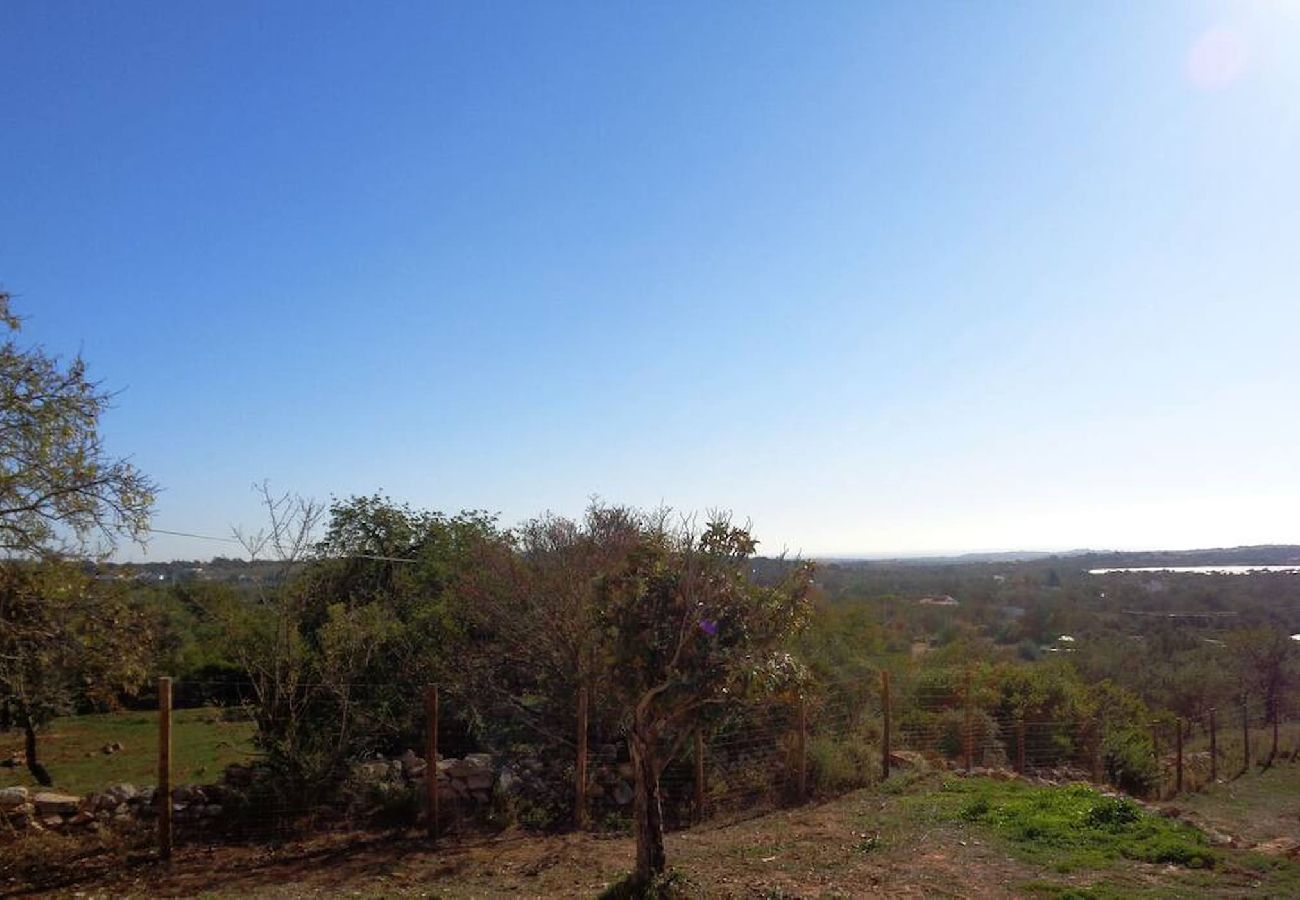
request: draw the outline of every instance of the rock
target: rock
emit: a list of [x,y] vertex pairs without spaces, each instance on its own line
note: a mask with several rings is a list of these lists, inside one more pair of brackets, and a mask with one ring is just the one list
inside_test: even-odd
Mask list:
[[204,815],[210,818],[215,818],[221,816],[224,811],[223,806],[219,804],[210,804],[204,808]]
[[388,761],[378,760],[361,764],[356,770],[358,777],[365,781],[380,781],[387,777],[388,771]]
[[490,795],[487,791],[481,790],[476,790],[472,792],[471,796],[474,802],[480,804],[485,804],[490,802]]
[[12,809],[24,805],[28,799],[29,793],[27,787],[17,786],[0,789],[0,809]]
[[924,769],[928,767],[924,756],[920,753],[914,751],[902,750],[891,751],[889,758],[890,766],[908,769]]
[[96,819],[94,813],[84,810],[79,812],[68,821],[68,825],[78,827],[87,825],[93,823]]
[[473,774],[464,779],[467,788],[472,791],[478,791],[487,790],[491,788],[494,781],[494,777],[490,771],[488,772],[482,772]]
[[237,763],[232,763],[226,767],[222,777],[227,782],[233,785],[244,786],[249,784],[253,779],[252,771],[249,767],[241,765]]
[[486,767],[468,756],[459,760],[450,760],[451,763],[447,770],[448,774],[454,778],[465,778],[471,775],[476,774],[486,769],[490,770],[490,762]]
[[77,796],[50,792],[39,792],[32,798],[38,815],[43,817],[54,815],[72,815],[77,812],[81,802],[81,798]]
[[129,801],[138,795],[139,791],[133,784],[127,783],[121,783],[110,786],[105,792],[120,801]]
[[615,787],[613,793],[613,799],[617,805],[624,806],[631,802],[634,796],[634,791],[632,786],[626,781],[619,781]]
[[520,778],[512,771],[508,769],[502,772],[497,781],[497,788],[499,792],[509,795],[515,792],[518,788],[520,784]]

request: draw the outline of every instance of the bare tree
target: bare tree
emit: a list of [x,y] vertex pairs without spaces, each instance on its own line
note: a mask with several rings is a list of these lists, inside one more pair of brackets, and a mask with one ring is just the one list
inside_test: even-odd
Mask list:
[[255,583],[256,596],[261,609],[256,616],[237,616],[228,623],[233,633],[232,648],[248,675],[255,695],[259,739],[270,752],[287,754],[297,743],[302,714],[318,687],[310,683],[308,661],[298,628],[304,600],[291,581],[300,565],[312,556],[316,532],[325,509],[322,503],[288,492],[276,494],[265,481],[255,486],[267,523],[253,533],[236,526],[231,530],[252,562],[267,558],[280,564],[271,574],[260,577]]

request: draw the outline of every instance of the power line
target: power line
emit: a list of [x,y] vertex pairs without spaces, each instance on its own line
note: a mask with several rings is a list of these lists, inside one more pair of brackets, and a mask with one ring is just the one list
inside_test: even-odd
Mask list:
[[[196,533],[156,528],[147,528],[147,532],[204,540],[243,545],[241,541],[234,538],[205,535]],[[417,559],[368,554],[354,553],[332,558],[352,558],[401,563],[414,563],[419,561]]]
[[151,527],[146,529],[150,533],[164,534],[226,543],[233,543],[237,544],[241,542],[236,539],[227,537],[219,537],[199,534],[189,532],[177,531]]

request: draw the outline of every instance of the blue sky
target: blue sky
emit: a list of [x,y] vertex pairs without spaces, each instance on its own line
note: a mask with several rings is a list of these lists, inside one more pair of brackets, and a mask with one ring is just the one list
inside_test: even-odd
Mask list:
[[[322,498],[382,490],[422,508],[498,510],[508,523],[546,509],[576,514],[590,497],[687,509],[728,508],[751,521],[767,552],[874,554],[1003,548],[1178,547],[1300,540],[1300,2],[926,3],[78,3],[9,1],[0,6],[0,279],[28,319],[25,337],[63,355],[79,352],[120,398],[103,426],[109,443],[162,483],[156,526],[218,535],[258,523],[253,481]],[[223,546],[159,535],[146,558],[207,557]]]

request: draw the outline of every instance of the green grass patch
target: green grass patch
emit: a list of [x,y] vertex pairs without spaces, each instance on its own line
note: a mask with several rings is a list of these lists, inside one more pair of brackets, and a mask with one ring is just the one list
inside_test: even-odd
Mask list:
[[[100,789],[115,783],[128,782],[139,785],[156,783],[158,735],[157,713],[151,710],[58,718],[39,734],[38,753],[53,779],[55,789],[78,794]],[[198,783],[215,781],[227,764],[246,760],[253,755],[253,724],[246,721],[232,721],[218,708],[177,709],[173,715],[173,778],[176,783]],[[25,768],[0,768],[0,787],[18,785],[37,786]],[[0,732],[0,757],[16,752],[21,757],[24,739],[19,731]],[[124,749],[109,756],[101,752],[104,745],[120,743]]]
[[1027,860],[1061,872],[1104,868],[1121,859],[1178,865],[1196,869],[1213,868],[1220,859],[1200,832],[1186,824],[1150,814],[1127,798],[1108,797],[1086,786],[1033,787],[1018,783],[969,779],[945,782],[930,800],[940,818],[949,818],[990,827]]

